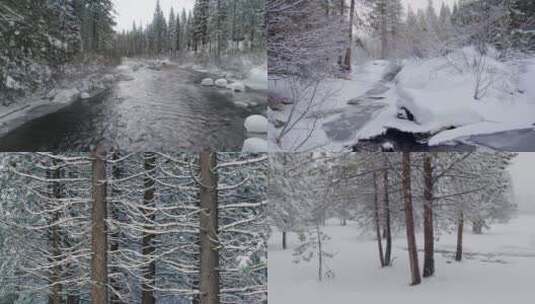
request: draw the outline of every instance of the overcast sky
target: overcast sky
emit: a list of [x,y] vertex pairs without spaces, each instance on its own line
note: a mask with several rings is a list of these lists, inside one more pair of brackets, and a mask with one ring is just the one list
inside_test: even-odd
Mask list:
[[[121,31],[127,29],[131,29],[133,23],[135,20],[137,25],[140,21],[144,25],[151,22],[156,5],[157,0],[114,0],[117,14],[117,25],[116,30]],[[171,6],[175,8],[175,12],[179,11],[181,12],[183,8],[192,9],[194,0],[159,0],[167,20]]]
[[510,167],[510,171],[513,178],[515,192],[519,206],[519,212],[535,212],[535,153],[520,153],[518,157],[514,161],[513,165]]

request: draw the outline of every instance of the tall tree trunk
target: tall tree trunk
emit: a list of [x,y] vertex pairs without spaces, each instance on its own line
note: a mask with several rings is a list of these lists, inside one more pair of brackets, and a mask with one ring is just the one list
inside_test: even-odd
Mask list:
[[417,248],[415,236],[415,231],[413,211],[412,201],[411,180],[411,173],[410,152],[402,152],[402,189],[404,202],[405,212],[406,229],[411,276],[411,285],[416,285],[420,283],[421,279],[419,271]]
[[[115,292],[112,291],[110,298],[110,304],[121,304],[123,303],[119,297],[118,293],[120,294],[121,289],[121,285],[120,280],[113,276],[110,276],[110,283],[111,287]],[[115,231],[111,234],[110,247],[110,253],[112,256],[116,255],[119,250],[119,242],[121,234],[117,224],[115,227]],[[114,180],[121,179],[121,172],[120,167],[118,163],[114,163],[112,170],[112,176]],[[120,213],[119,208],[115,207],[116,202],[113,202],[111,208],[111,216],[113,220],[118,221],[120,220]],[[114,201],[120,195],[120,191],[115,183],[112,183],[111,190],[111,195]],[[119,159],[119,152],[114,152],[112,157],[115,162]],[[119,268],[114,268],[110,271],[115,274],[121,271]]]
[[353,34],[353,25],[355,10],[355,0],[351,0],[350,12],[349,31],[349,37],[348,44],[345,56],[344,64],[345,68],[349,71],[351,71],[352,65],[351,67],[352,55]]
[[[155,304],[155,299],[154,295],[155,277],[156,265],[152,255],[155,250],[153,242],[155,235],[149,232],[144,231],[142,239],[142,253],[145,261],[150,261],[144,268],[143,272],[142,293],[142,304]],[[155,154],[147,151],[144,155],[144,168],[145,172],[144,185],[144,207],[154,207],[154,188],[153,171],[155,167]],[[152,222],[154,222],[155,218],[154,212],[146,208],[143,208],[143,212],[148,221],[145,230],[152,230]]]
[[380,262],[381,267],[384,267],[385,265],[384,255],[383,251],[381,233],[380,221],[379,212],[379,197],[377,183],[377,175],[374,171],[373,175],[374,191],[374,208],[375,214],[374,212],[376,230],[376,234],[378,246]]
[[106,191],[106,170],[105,165],[106,153],[102,145],[97,145],[96,149],[92,153],[92,196],[93,200],[92,209],[92,258],[91,262],[92,268],[92,286],[91,295],[92,303],[104,304],[108,303],[108,293],[107,285],[108,281],[107,262],[107,235],[106,222],[107,214]]
[[476,219],[473,223],[472,229],[474,234],[482,234],[483,230],[484,223],[483,220],[479,219]]
[[432,157],[430,153],[425,153],[424,158],[424,229],[424,254],[425,252],[424,262],[423,277],[428,277],[434,275],[434,238],[433,215],[433,178]]
[[200,159],[201,180],[200,191],[200,206],[201,210],[200,217],[200,282],[199,286],[200,292],[200,304],[219,304],[220,284],[219,268],[218,235],[218,212],[217,189],[218,182],[216,174],[214,170],[217,164],[216,153],[212,152],[200,152]]
[[463,240],[464,220],[464,215],[462,211],[460,211],[458,217],[458,221],[457,226],[458,224],[457,231],[457,242],[456,255],[455,259],[456,261],[460,261],[462,260],[463,248]]
[[316,231],[318,242],[318,277],[319,281],[322,281],[323,277],[323,259],[322,240],[319,226],[316,226]]
[[381,17],[381,59],[386,59],[387,55],[388,47],[388,39],[387,34],[388,36],[387,27],[387,1],[385,0],[381,0],[382,2],[381,1],[382,8],[380,14],[381,14],[380,19]]
[[287,233],[288,232],[284,231],[282,233],[282,248],[283,250],[287,249]]
[[217,43],[216,58],[216,62],[218,66],[221,64],[221,58],[222,38],[222,27],[221,29],[222,23],[221,19],[222,17],[222,10],[221,1],[223,0],[217,0]]
[[[52,257],[50,262],[54,264],[51,270],[50,280],[51,286],[51,293],[48,300],[49,304],[62,304],[62,293],[61,274],[60,255],[61,257],[60,234],[59,227],[57,223],[59,221],[60,215],[58,211],[53,213],[52,224],[50,235],[50,239],[52,250]],[[52,199],[61,199],[61,186],[58,181],[54,181],[51,186],[52,194]],[[61,175],[58,161],[54,160],[52,164],[56,167],[53,172],[47,171],[47,177],[51,177],[55,180],[59,179]]]
[[385,168],[383,176],[384,199],[384,203],[385,229],[385,234],[386,244],[385,253],[385,257],[384,261],[386,266],[390,266],[391,264],[392,237],[391,232],[391,219],[389,203],[389,186],[388,169]]

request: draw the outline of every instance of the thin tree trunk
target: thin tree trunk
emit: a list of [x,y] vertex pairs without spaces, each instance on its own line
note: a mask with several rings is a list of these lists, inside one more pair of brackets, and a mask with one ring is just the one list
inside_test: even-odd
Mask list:
[[91,295],[92,303],[104,304],[108,303],[108,296],[107,285],[108,281],[107,262],[107,237],[106,220],[107,216],[106,189],[106,172],[105,163],[106,153],[102,145],[98,145],[92,153],[92,196],[93,200],[92,209],[92,258],[91,262],[92,268],[92,286]]
[[386,240],[385,257],[384,261],[386,266],[391,266],[391,251],[392,247],[391,224],[391,219],[389,203],[389,186],[388,169],[385,169],[383,177],[384,199],[385,224],[385,236]]
[[[152,256],[155,250],[153,242],[154,234],[144,231],[142,239],[142,253],[145,260],[150,262],[145,266],[143,271],[142,294],[142,304],[155,304],[154,290],[155,282],[155,276],[156,266]],[[144,179],[144,206],[149,207],[154,207],[154,185],[155,183],[152,177],[155,166],[155,153],[146,152],[144,155],[144,169],[146,175]],[[145,228],[145,230],[150,230],[155,219],[154,212],[144,208],[143,211],[144,215],[149,222]]]
[[463,239],[464,219],[464,215],[462,211],[461,212],[460,210],[458,219],[457,236],[457,242],[456,255],[455,259],[456,261],[460,261],[462,260],[463,248]]
[[387,33],[387,8],[386,6],[387,4],[385,0],[382,0],[382,5],[381,14],[380,19],[381,17],[381,59],[386,59],[387,55],[387,51],[388,45],[387,47],[388,42]]
[[[119,304],[123,303],[117,294],[121,292],[121,285],[119,280],[111,275],[110,280],[110,285],[113,290],[110,296],[110,304]],[[115,230],[111,235],[110,246],[110,253],[112,256],[117,254],[119,247],[120,231],[117,224]],[[119,209],[115,205],[114,201],[111,207],[111,216],[114,221],[119,221],[120,219]],[[112,170],[112,175],[114,180],[121,178],[121,171],[118,163],[114,163]],[[120,191],[115,184],[112,184],[111,191],[111,195],[114,200],[120,195]],[[112,159],[115,161],[119,158],[119,153],[114,151]],[[109,270],[113,273],[119,273],[121,269],[115,268]]]
[[384,254],[382,244],[381,231],[379,213],[379,199],[377,183],[377,175],[374,171],[373,175],[374,191],[374,204],[376,232],[379,254],[381,268],[385,266]]
[[479,219],[478,219],[473,222],[473,224],[472,229],[474,234],[482,234],[483,230],[483,221]]
[[287,233],[288,232],[284,231],[282,233],[282,248],[283,250],[287,249]]
[[221,64],[221,58],[222,38],[221,19],[222,13],[221,0],[217,0],[217,45],[216,62],[218,66]]
[[322,281],[323,277],[323,259],[322,242],[320,230],[319,226],[317,226],[316,229],[317,236],[318,242],[318,277],[319,281]]
[[433,275],[435,270],[434,263],[434,238],[433,215],[433,180],[432,157],[429,153],[425,153],[424,158],[424,257],[424,262],[423,277],[428,277]]
[[[61,266],[58,258],[61,256],[60,239],[60,233],[58,223],[60,215],[59,212],[54,212],[52,220],[51,234],[50,238],[52,250],[52,256],[51,261],[53,264],[50,280],[51,286],[51,293],[48,300],[48,304],[61,304],[62,302]],[[52,198],[59,199],[61,198],[61,186],[58,181],[54,181],[51,186],[52,190]],[[52,174],[52,178],[56,180],[60,178],[60,170],[58,166],[59,164],[55,159],[52,164],[56,167]],[[50,171],[46,173],[50,178]]]
[[411,175],[410,152],[402,152],[402,188],[404,201],[405,213],[406,228],[408,248],[410,268],[411,272],[411,285],[415,285],[420,284],[421,280],[419,270],[417,250],[415,235],[414,219],[412,202],[411,179]]
[[345,56],[344,64],[345,68],[349,71],[351,71],[352,65],[351,67],[352,54],[353,34],[353,24],[354,18],[355,4],[355,0],[351,0],[350,12],[349,31],[349,37],[348,44]]
[[217,164],[216,153],[212,152],[200,152],[201,185],[200,189],[200,206],[201,210],[200,217],[200,282],[199,286],[200,292],[200,304],[219,304],[220,300],[219,298],[220,280],[219,272],[218,231],[218,214],[217,187],[218,183],[216,174],[214,171]]

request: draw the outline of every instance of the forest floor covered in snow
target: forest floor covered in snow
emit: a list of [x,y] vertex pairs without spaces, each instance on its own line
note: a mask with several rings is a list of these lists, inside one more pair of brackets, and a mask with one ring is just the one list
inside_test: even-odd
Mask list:
[[[468,145],[483,149],[508,150],[514,151],[535,149],[535,90],[531,84],[535,81],[535,57],[524,56],[506,61],[497,60],[497,55],[490,51],[488,55],[482,57],[471,47],[456,50],[445,56],[426,59],[409,59],[394,63],[377,60],[354,66],[348,79],[330,78],[324,80],[314,88],[290,82],[286,79],[270,81],[270,93],[282,96],[290,103],[270,112],[272,141],[275,149],[290,150],[307,150],[312,148],[339,151],[361,142],[376,141],[378,146],[389,140],[383,137],[390,130],[414,135],[413,145],[421,144],[433,148]],[[277,135],[281,133],[285,120],[293,127],[276,145]],[[480,83],[476,100],[476,85],[478,78]]]
[[[393,266],[381,269],[378,256],[377,242],[367,233],[363,233],[355,223],[349,222],[347,226],[342,226],[331,220],[323,230],[331,239],[324,244],[326,252],[335,253],[334,257],[326,261],[328,268],[334,272],[334,277],[321,282],[317,281],[317,258],[309,262],[293,263],[293,250],[299,242],[295,233],[288,233],[288,249],[283,251],[281,245],[281,234],[275,231],[269,242],[269,303],[278,304],[306,303],[310,304],[337,303],[403,303],[422,304],[427,303],[452,304],[527,303],[533,296],[533,283],[535,279],[535,214],[521,215],[504,224],[493,224],[490,230],[480,235],[473,234],[466,229],[464,236],[464,254],[462,262],[454,262],[456,240],[455,233],[442,233],[436,243],[435,263],[436,271],[434,276],[423,280],[421,285],[409,286],[410,277],[405,239],[402,232],[393,240]],[[417,236],[417,242],[420,253],[420,264],[423,264],[423,236],[420,232]]]

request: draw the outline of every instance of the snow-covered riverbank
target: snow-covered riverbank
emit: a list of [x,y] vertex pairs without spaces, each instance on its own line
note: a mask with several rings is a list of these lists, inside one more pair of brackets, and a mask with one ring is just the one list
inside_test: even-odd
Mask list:
[[106,92],[117,80],[126,80],[121,74],[115,71],[102,67],[100,69],[93,67],[90,73],[72,78],[66,77],[61,81],[53,89],[41,89],[34,93],[19,99],[14,103],[8,106],[0,106],[0,137],[28,122],[59,110],[66,107],[79,100],[90,100]]

